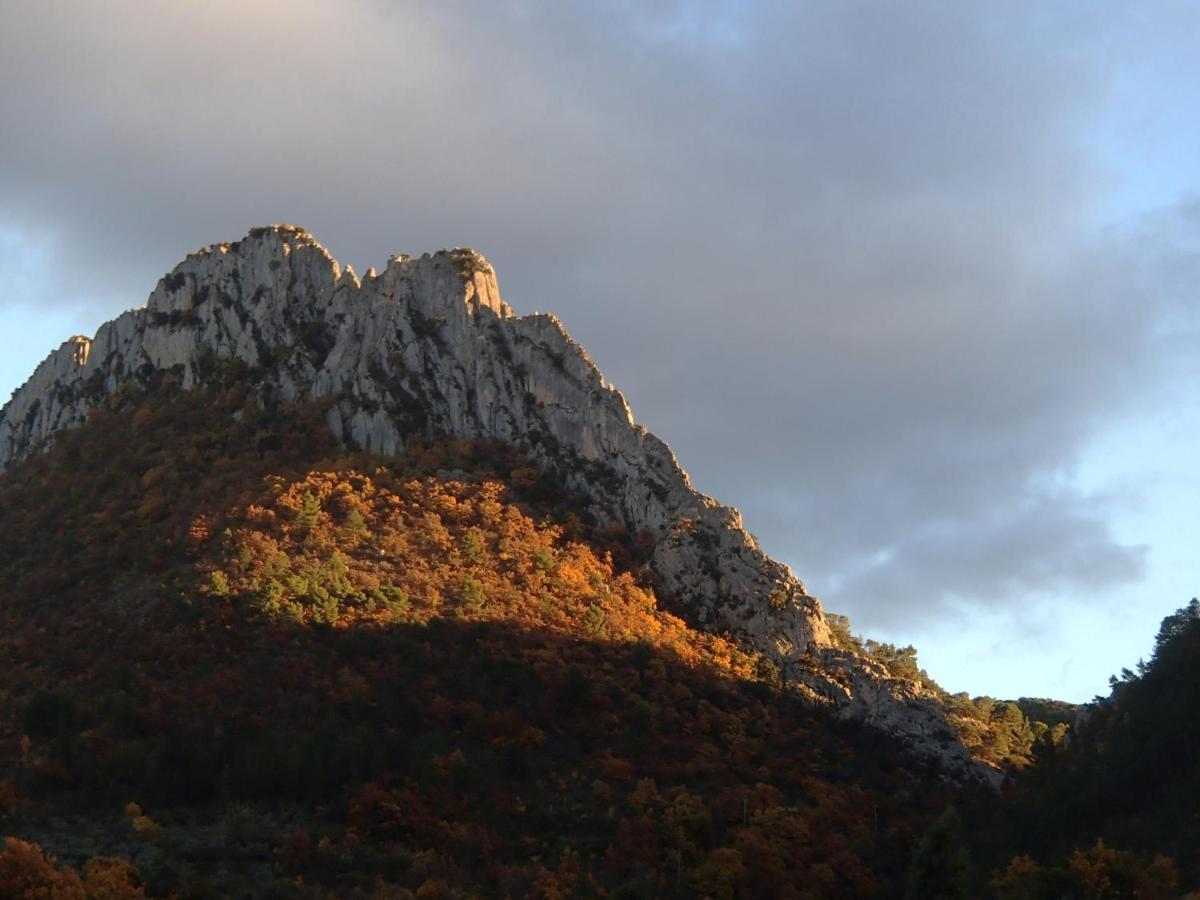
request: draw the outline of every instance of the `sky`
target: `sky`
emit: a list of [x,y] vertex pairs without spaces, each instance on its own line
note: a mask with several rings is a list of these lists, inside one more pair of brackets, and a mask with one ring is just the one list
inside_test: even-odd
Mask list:
[[755,2],[751,0],[438,0],[270,0],[167,4],[152,0],[0,1],[0,396],[6,397],[57,344],[143,302],[157,279],[189,251],[276,221],[304,225],[339,259],[361,271],[396,254],[470,245],[487,255],[517,312],[554,311],[630,401],[637,419],[670,443],[700,489],[741,510],[760,543],[861,634],[918,648],[923,665],[948,691],[1085,700],[1107,691],[1107,677],[1149,653],[1160,620],[1200,591],[1191,520],[1200,506],[1198,374],[1200,236],[1200,7],[1190,2]]

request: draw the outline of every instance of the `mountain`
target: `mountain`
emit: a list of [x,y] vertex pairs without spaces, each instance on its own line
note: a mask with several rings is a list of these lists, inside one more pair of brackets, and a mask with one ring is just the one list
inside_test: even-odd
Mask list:
[[758,547],[735,511],[697,493],[668,447],[634,422],[627,405],[552,316],[515,316],[484,259],[468,249],[401,258],[359,280],[299,228],[278,225],[194,253],[158,283],[147,304],[54,351],[0,413],[0,898],[254,897],[1171,897],[1200,883],[1196,836],[1197,602],[1164,620],[1152,661],[1112,679],[1113,694],[1084,707],[1031,697],[1009,702],[944,692],[919,667],[915,650],[861,638]]
[[347,449],[402,457],[414,441],[448,437],[493,440],[518,448],[540,470],[580,496],[579,513],[623,530],[643,544],[658,595],[695,627],[732,637],[761,653],[795,691],[904,740],[913,753],[933,761],[952,778],[997,782],[996,770],[978,764],[963,746],[939,691],[920,679],[898,677],[831,624],[820,603],[788,569],[763,553],[736,511],[696,492],[668,446],[635,422],[627,404],[553,315],[516,316],[500,295],[494,271],[481,255],[466,249],[391,258],[381,274],[371,270],[361,279],[300,228],[280,225],[253,229],[240,241],[213,245],[190,255],[158,283],[146,305],[103,325],[93,339],[73,337],[46,359],[0,412],[0,468],[10,467],[51,445],[64,430],[86,423],[90,411],[130,386],[166,383],[188,390],[233,378],[286,403],[321,400],[331,435]]

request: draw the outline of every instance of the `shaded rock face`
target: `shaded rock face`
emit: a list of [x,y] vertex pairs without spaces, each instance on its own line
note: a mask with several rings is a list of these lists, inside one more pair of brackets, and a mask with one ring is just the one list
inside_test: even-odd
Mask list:
[[[897,723],[896,708],[909,710],[898,733],[931,731],[946,725],[938,710],[920,714],[855,656],[836,651],[820,604],[786,566],[765,556],[735,510],[696,492],[668,446],[633,421],[629,407],[553,315],[517,316],[501,298],[493,269],[482,256],[464,249],[391,259],[384,270],[359,279],[350,268],[343,268],[306,232],[288,225],[254,229],[239,242],[211,246],[189,256],[157,284],[144,308],[129,311],[101,327],[94,338],[73,337],[47,358],[0,412],[0,470],[49,445],[57,431],[85,422],[89,408],[127,382],[171,372],[186,388],[204,383],[219,367],[235,364],[286,400],[329,399],[328,426],[347,446],[387,455],[403,454],[406,434],[496,439],[517,445],[589,499],[593,515],[654,538],[652,566],[659,585],[702,628],[738,635],[779,664],[785,676],[805,682],[810,696],[886,728]],[[909,718],[941,720],[910,725]]]

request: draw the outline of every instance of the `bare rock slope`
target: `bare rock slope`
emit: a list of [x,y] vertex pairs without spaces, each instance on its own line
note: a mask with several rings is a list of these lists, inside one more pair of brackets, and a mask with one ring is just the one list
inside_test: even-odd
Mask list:
[[328,425],[345,444],[381,454],[403,454],[405,435],[417,434],[497,439],[518,445],[590,499],[593,514],[654,538],[653,567],[656,579],[700,627],[735,634],[771,659],[806,694],[902,737],[918,754],[931,758],[959,778],[975,770],[937,703],[910,683],[888,678],[879,666],[837,649],[820,604],[786,566],[767,557],[743,526],[740,513],[696,492],[668,446],[635,422],[626,402],[552,315],[517,316],[500,297],[494,270],[480,254],[464,249],[391,259],[383,272],[356,277],[301,228],[281,225],[254,229],[240,241],[208,247],[190,255],[157,284],[146,305],[103,325],[94,338],[72,337],[46,359],[0,412],[0,471],[50,444],[58,431],[85,422],[89,408],[127,382],[170,371],[188,388],[204,382],[221,366],[235,365],[288,400],[329,397]]

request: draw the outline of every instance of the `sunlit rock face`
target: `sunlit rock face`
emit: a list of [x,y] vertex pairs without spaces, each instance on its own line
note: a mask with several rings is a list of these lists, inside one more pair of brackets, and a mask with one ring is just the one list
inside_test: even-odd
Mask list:
[[[129,311],[101,327],[93,339],[73,337],[47,358],[0,412],[0,470],[49,445],[57,431],[84,422],[90,408],[131,380],[148,383],[167,373],[188,389],[234,367],[254,383],[286,400],[327,398],[330,430],[349,447],[389,455],[402,454],[409,434],[497,439],[519,445],[537,462],[588,498],[594,516],[649,534],[655,545],[651,565],[660,586],[699,627],[738,635],[779,664],[785,677],[807,683],[810,695],[886,727],[894,718],[873,709],[901,705],[920,718],[906,698],[880,686],[879,678],[828,680],[822,672],[856,665],[831,648],[831,634],[820,604],[786,566],[766,557],[742,524],[740,513],[696,492],[668,446],[635,422],[627,404],[553,315],[517,316],[501,298],[494,271],[483,257],[468,249],[392,258],[383,271],[360,279],[300,228],[274,226],[254,229],[240,241],[208,247],[189,256],[157,284],[144,308]],[[814,671],[813,659],[828,659]]]

